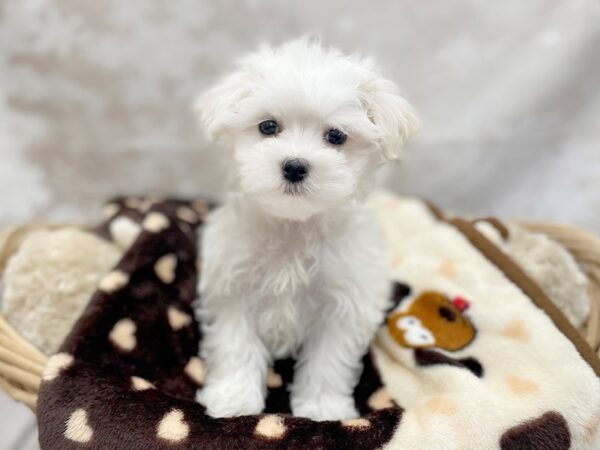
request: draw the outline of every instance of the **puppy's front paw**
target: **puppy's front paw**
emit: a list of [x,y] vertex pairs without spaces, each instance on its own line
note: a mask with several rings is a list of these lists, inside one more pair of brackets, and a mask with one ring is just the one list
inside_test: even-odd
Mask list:
[[213,417],[229,417],[258,414],[263,411],[265,404],[263,393],[259,390],[254,390],[246,385],[238,386],[232,384],[220,382],[221,383],[212,383],[197,391],[196,400],[207,408],[206,413]]
[[340,395],[323,395],[318,397],[314,397],[300,398],[292,397],[291,403],[293,415],[303,417],[307,417],[317,421],[330,420],[341,420],[357,418],[359,416],[354,404],[354,398]]

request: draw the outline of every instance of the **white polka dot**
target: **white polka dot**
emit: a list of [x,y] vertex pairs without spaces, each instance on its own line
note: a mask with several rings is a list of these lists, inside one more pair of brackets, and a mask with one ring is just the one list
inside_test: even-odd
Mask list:
[[64,436],[68,439],[75,442],[82,443],[90,442],[93,436],[93,431],[88,422],[88,417],[87,412],[83,409],[76,409],[70,416],[66,423],[65,427]]
[[150,195],[145,198],[145,201],[150,202],[152,205],[153,206],[159,203],[161,203],[165,201],[164,197],[156,195]]
[[128,249],[132,245],[139,235],[141,231],[141,226],[130,218],[126,216],[120,216],[111,222],[109,226],[110,235],[117,245],[123,250]]
[[209,212],[209,208],[207,203],[203,200],[197,200],[192,203],[192,205],[193,209],[202,217],[204,216]]
[[107,293],[112,293],[126,286],[129,281],[129,275],[124,272],[120,270],[114,270],[107,275],[100,281],[99,288],[103,291]]
[[179,442],[188,437],[190,431],[190,427],[185,421],[183,412],[178,409],[173,409],[164,416],[159,423],[157,429],[157,437],[173,442]]
[[356,429],[366,429],[370,427],[372,423],[368,420],[364,418],[354,418],[356,419],[352,419],[344,420],[341,422],[344,427]]
[[257,435],[271,439],[277,439],[282,438],[285,433],[287,429],[284,423],[284,419],[280,416],[274,415],[264,415],[259,421],[256,426],[255,431]]
[[204,381],[204,375],[205,377],[204,369],[204,365],[202,360],[198,357],[191,357],[184,369],[184,371],[187,375],[189,377],[200,386]]
[[113,217],[120,211],[120,206],[117,204],[113,203],[109,203],[104,207],[103,212],[105,218],[109,219]]
[[150,210],[150,208],[154,205],[155,201],[154,199],[150,198],[146,198],[141,201],[138,206],[139,211],[140,211],[144,213]]
[[125,200],[124,203],[128,208],[134,209],[138,209],[142,201],[141,199],[134,197],[130,197]]
[[159,212],[150,212],[145,218],[143,222],[143,227],[147,232],[157,233],[162,231],[166,229],[170,226],[170,222],[168,218],[163,214]]
[[186,222],[179,222],[179,227],[184,233],[188,235],[191,234],[192,230],[192,227]]
[[375,410],[379,410],[389,408],[394,406],[393,402],[386,389],[382,387],[373,393],[369,398],[367,403],[369,407]]
[[157,260],[154,266],[154,271],[157,276],[163,283],[168,284],[172,284],[176,277],[177,257],[173,254],[168,254],[163,256]]
[[65,353],[59,353],[49,358],[43,372],[42,377],[43,381],[50,381],[56,378],[62,371],[66,369],[72,365],[74,359],[72,355]]
[[183,312],[176,308],[170,306],[167,311],[168,320],[171,327],[174,331],[177,331],[184,328],[192,323],[192,318],[190,315]]
[[185,206],[184,206],[177,208],[176,213],[177,217],[184,221],[192,224],[198,222],[198,216],[196,212],[190,208]]
[[132,376],[130,379],[132,388],[136,391],[143,391],[151,389],[155,389],[155,386],[147,380],[143,378],[135,376]]
[[135,348],[137,343],[136,334],[137,326],[130,318],[124,318],[117,322],[109,333],[109,338],[112,343],[121,350],[125,352],[130,352]]
[[273,368],[269,367],[268,369],[267,376],[267,386],[270,388],[279,388],[279,387],[283,386],[283,380],[280,374],[276,373]]

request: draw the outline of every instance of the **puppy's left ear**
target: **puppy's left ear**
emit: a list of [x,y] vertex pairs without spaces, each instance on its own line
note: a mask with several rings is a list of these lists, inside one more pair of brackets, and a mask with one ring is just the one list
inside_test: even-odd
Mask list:
[[240,71],[232,74],[225,78],[217,85],[199,97],[194,104],[194,110],[207,136],[212,142],[228,135],[230,130],[230,126],[235,123],[236,115],[239,111],[239,107],[238,102],[244,98],[249,92],[246,73]]
[[420,127],[420,123],[412,107],[397,91],[396,85],[389,80],[374,75],[364,82],[361,87],[363,95],[363,104],[371,121],[380,128],[381,134],[379,140],[383,156],[388,159],[398,159],[404,142],[418,131]]

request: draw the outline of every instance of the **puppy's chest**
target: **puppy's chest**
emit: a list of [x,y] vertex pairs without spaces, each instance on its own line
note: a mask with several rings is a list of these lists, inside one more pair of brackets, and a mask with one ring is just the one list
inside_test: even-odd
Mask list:
[[279,248],[259,247],[253,249],[251,259],[247,264],[252,267],[253,275],[249,281],[251,285],[250,287],[253,291],[268,293],[272,296],[282,294],[290,295],[308,288],[315,282],[318,276],[318,255],[306,249],[295,249],[283,246]]
[[300,242],[290,245],[284,243],[273,242],[254,249],[252,275],[247,286],[238,286],[244,289],[251,303],[251,311],[254,316],[257,330],[269,351],[277,357],[293,354],[300,344],[318,306],[318,299],[315,293],[321,275],[318,269],[318,250],[309,244]]

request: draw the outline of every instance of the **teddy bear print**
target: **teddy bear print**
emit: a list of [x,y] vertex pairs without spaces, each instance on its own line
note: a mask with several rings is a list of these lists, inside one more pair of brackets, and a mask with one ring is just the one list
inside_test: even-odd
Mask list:
[[456,351],[465,347],[474,340],[476,331],[470,319],[464,315],[464,311],[469,307],[469,301],[459,296],[451,300],[444,294],[434,291],[425,291],[418,296],[406,311],[393,313],[388,317],[387,324],[390,334],[397,343],[402,346],[416,349],[437,348],[449,351]]

